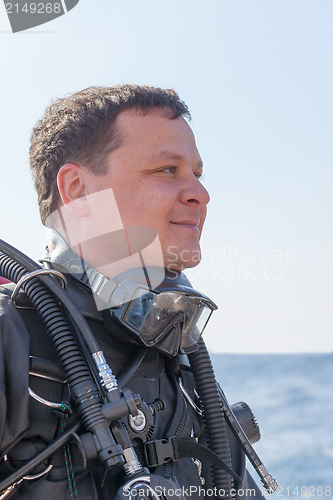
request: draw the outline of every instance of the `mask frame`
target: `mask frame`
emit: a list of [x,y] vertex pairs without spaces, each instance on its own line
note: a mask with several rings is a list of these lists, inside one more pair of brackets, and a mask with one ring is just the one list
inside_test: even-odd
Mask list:
[[175,356],[179,351],[182,355],[194,352],[213,311],[217,309],[217,305],[210,299],[189,286],[163,283],[161,287],[150,289],[128,278],[121,283],[121,287],[127,290],[126,296],[128,300],[120,305],[109,309],[111,317],[119,324],[126,329],[134,340],[148,348],[155,347],[171,357]]

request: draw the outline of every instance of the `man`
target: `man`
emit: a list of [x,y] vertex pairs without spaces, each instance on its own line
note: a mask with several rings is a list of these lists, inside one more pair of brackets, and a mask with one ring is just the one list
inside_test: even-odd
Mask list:
[[[71,225],[72,232],[83,217],[86,228],[93,214],[87,214],[88,207],[82,205],[82,200],[93,193],[112,188],[123,226],[147,226],[157,231],[162,250],[165,267],[179,270],[196,265],[199,261],[199,240],[206,213],[209,196],[199,179],[202,174],[202,162],[196,146],[193,134],[184,117],[190,116],[186,107],[170,90],[166,93],[155,91],[153,104],[149,103],[149,91],[143,87],[140,91],[141,104],[132,87],[113,87],[113,95],[125,101],[121,107],[112,101],[112,93],[108,104],[109,89],[88,89],[53,106],[36,128],[32,139],[31,154],[31,164],[40,205],[41,216],[43,223],[62,203],[75,213],[75,221]],[[93,227],[101,218],[110,233],[119,227],[118,214],[114,212],[106,217],[101,212],[87,232],[93,233]],[[98,99],[101,107],[106,102],[103,113],[107,116],[92,115],[88,125],[84,103]],[[97,258],[94,250],[88,249],[87,261],[94,265]],[[72,109],[77,111],[76,123],[67,123],[73,118],[68,116]],[[74,202],[79,199],[81,203],[77,208]]]
[[[125,469],[118,465],[103,467],[97,458],[103,447],[98,431],[93,439],[79,437],[43,462],[6,494],[19,499],[52,498],[102,499],[129,496],[128,490],[120,488],[135,474],[128,470],[130,452],[133,461],[143,467],[138,485],[144,483],[148,496],[157,497],[148,484],[164,486],[164,496],[203,496],[202,485],[214,487],[210,464],[214,464],[225,487],[225,498],[238,497],[261,495],[244,469],[244,454],[223,421],[217,434],[223,435],[223,450],[218,463],[206,446],[204,460],[200,446],[185,445],[184,439],[195,435],[205,446],[211,433],[196,413],[194,383],[186,360],[176,353],[190,353],[192,365],[196,365],[195,349],[206,320],[199,329],[200,321],[216,307],[209,299],[193,291],[179,272],[200,262],[200,239],[210,195],[200,182],[203,167],[193,134],[186,120],[190,118],[188,109],[174,91],[131,85],[121,85],[106,88],[90,88],[52,103],[32,133],[30,160],[38,197],[42,222],[50,228],[48,245],[43,260],[45,267],[59,270],[67,276],[70,296],[78,304],[113,371],[121,382],[141,397],[141,414],[134,408],[131,396],[126,395],[132,415],[124,416],[121,424],[111,424],[116,449],[124,448]],[[18,349],[18,359],[23,359],[30,333],[30,354],[33,363],[46,369],[30,368],[30,380],[26,378],[26,362],[17,368],[22,404],[17,407],[21,420],[14,416],[16,382],[3,393],[1,401],[7,408],[0,423],[3,474],[8,474],[28,461],[69,427],[88,398],[72,403],[79,398],[70,385],[71,394],[55,366],[58,361],[54,346],[47,340],[44,328],[30,301],[23,297],[17,311],[11,302],[8,288],[1,298],[1,330],[4,340],[4,357],[13,350],[9,338],[21,339],[23,347]],[[12,380],[10,363],[4,360],[4,381]],[[70,406],[74,416],[64,410]],[[194,303],[196,313],[188,306]],[[214,451],[215,438],[210,445]],[[101,357],[104,373],[106,365]]]

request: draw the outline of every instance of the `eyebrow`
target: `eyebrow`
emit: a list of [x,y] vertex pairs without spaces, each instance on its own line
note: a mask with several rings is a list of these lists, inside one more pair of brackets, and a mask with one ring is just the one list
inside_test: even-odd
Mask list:
[[[171,160],[180,161],[184,160],[184,157],[181,155],[177,153],[172,152],[165,150],[163,150],[161,151],[155,155],[154,154],[154,159],[164,159]],[[200,160],[200,161],[196,163],[196,166],[203,170],[203,163],[201,159]]]

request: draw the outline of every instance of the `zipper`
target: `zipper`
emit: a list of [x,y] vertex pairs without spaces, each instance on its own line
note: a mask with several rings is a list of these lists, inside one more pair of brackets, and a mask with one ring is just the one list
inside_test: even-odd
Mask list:
[[[180,437],[181,433],[182,433],[186,423],[187,419],[188,412],[187,411],[187,405],[184,397],[182,393],[181,392],[182,410],[182,415],[175,432],[175,437]],[[173,462],[171,461],[163,465],[163,471],[162,476],[167,479],[170,479],[171,476],[173,471]],[[178,390],[177,391],[177,398],[179,394],[179,387],[177,383],[176,385]]]

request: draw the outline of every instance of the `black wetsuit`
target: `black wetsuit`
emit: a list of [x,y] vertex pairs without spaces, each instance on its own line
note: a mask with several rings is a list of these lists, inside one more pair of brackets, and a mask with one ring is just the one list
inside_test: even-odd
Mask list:
[[[29,374],[29,355],[48,360],[56,365],[58,361],[55,349],[47,335],[44,325],[25,294],[18,299],[21,308],[17,309],[11,302],[11,288],[3,285],[0,289],[0,417],[0,474],[2,479],[26,462],[69,427],[75,415],[67,418],[64,408],[55,410],[37,401],[29,395],[28,387],[44,399],[55,402],[68,401],[69,396],[66,383],[48,379]],[[36,474],[43,471],[52,463],[52,469],[40,479],[22,481],[7,498],[24,500],[63,500],[72,498],[108,500],[113,499],[121,481],[121,468],[107,470],[96,462],[85,463],[74,439],[68,448],[63,448],[50,459],[29,474]],[[148,438],[154,440],[171,437],[189,437],[194,429],[196,433],[200,432],[200,423],[182,395],[177,380],[176,373],[179,368],[176,361],[167,359],[154,349],[149,349],[137,370],[126,384],[134,393],[139,393],[148,405],[158,398],[165,403],[165,408],[156,413]],[[127,370],[139,348],[135,344],[123,343],[106,331],[101,313],[97,311],[90,289],[73,279],[69,293],[82,311],[99,343],[110,366],[117,377]],[[149,469],[165,478],[169,478],[181,489],[185,496],[191,492],[191,498],[203,498],[203,486],[197,466],[191,458],[184,458]],[[245,455],[230,431],[229,438],[233,470],[244,479],[237,498],[259,498],[263,497],[245,468]],[[205,464],[202,476],[206,480],[205,487],[209,485],[208,475],[209,465]],[[142,446],[136,448],[140,460],[145,461]]]

